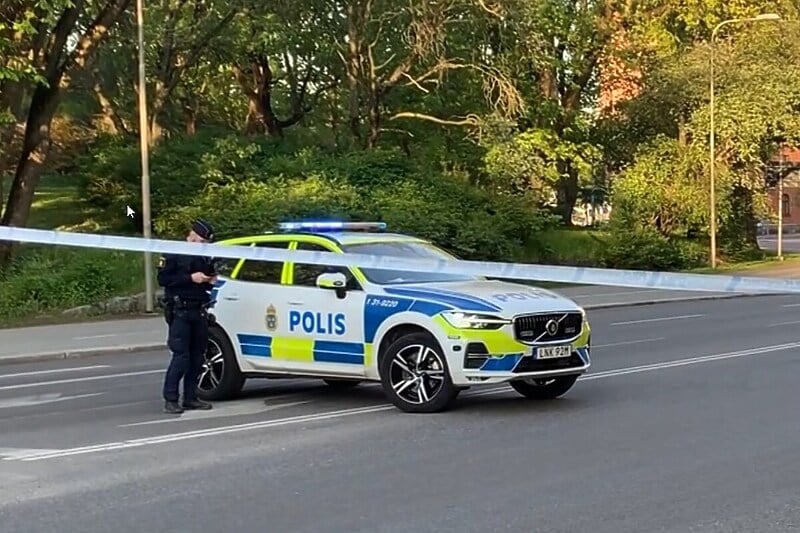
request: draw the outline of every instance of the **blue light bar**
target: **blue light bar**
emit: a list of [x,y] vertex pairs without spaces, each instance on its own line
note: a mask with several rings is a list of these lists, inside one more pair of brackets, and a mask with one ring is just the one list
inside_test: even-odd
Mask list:
[[279,224],[280,229],[286,231],[310,231],[314,232],[335,231],[383,231],[387,228],[387,224],[383,222],[351,222],[329,221],[309,221],[305,222],[284,222]]

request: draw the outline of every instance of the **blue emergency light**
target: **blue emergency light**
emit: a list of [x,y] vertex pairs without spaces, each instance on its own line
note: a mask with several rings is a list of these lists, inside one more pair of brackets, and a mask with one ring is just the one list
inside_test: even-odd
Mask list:
[[305,231],[314,232],[337,231],[376,231],[378,232],[386,230],[387,224],[383,222],[352,222],[330,221],[303,221],[301,222],[283,222],[279,224],[279,228],[284,231]]

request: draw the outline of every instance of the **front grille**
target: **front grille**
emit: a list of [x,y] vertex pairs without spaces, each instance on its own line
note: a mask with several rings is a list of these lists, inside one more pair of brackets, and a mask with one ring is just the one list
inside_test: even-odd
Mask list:
[[561,370],[575,367],[581,367],[585,365],[584,361],[574,352],[569,358],[552,359],[538,360],[531,356],[523,358],[514,370],[514,373],[538,372],[545,371]]
[[[549,342],[560,341],[575,338],[581,331],[583,318],[581,312],[568,312],[566,313],[554,313],[527,315],[516,318],[514,322],[514,329],[516,337],[519,341],[526,342]],[[547,330],[547,325],[550,321],[554,321],[558,324],[555,333],[551,335]]]

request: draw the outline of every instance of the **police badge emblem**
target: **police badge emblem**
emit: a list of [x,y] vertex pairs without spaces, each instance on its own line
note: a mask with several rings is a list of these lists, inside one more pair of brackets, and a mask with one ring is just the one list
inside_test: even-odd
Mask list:
[[271,331],[275,330],[277,326],[277,313],[275,308],[272,304],[266,309],[266,314],[265,321],[267,329]]

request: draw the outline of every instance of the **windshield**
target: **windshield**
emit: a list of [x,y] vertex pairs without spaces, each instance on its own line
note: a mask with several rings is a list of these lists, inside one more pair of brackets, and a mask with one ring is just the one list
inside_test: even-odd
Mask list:
[[[347,245],[342,248],[347,253],[354,253],[368,255],[405,257],[411,259],[445,259],[458,260],[454,256],[430,244],[422,242],[374,242]],[[383,285],[388,284],[471,281],[483,278],[471,276],[442,273],[414,272],[365,268],[360,268],[361,272],[365,275],[370,282]]]

